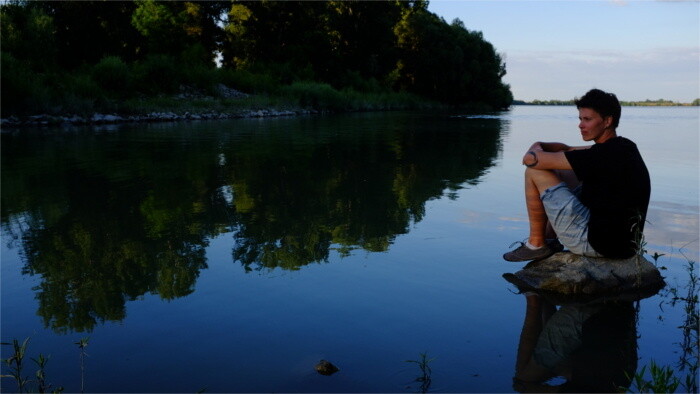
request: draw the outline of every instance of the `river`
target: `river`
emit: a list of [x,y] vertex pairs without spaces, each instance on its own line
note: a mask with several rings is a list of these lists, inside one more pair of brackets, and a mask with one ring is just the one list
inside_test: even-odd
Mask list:
[[[27,356],[52,355],[46,369],[48,381],[73,393],[81,390],[80,338],[90,337],[83,364],[84,390],[90,392],[324,392],[510,392],[525,303],[501,274],[520,270],[522,263],[506,263],[501,257],[511,243],[527,237],[527,221],[522,192],[522,153],[535,139],[581,145],[575,107],[515,106],[510,111],[482,116],[415,112],[368,113],[211,121],[11,130],[2,132],[2,262],[1,325],[3,342],[31,337]],[[669,288],[683,292],[688,279],[687,260],[698,261],[699,116],[698,107],[624,107],[618,134],[636,141],[652,176],[652,193],[645,235],[647,255],[664,254],[656,261],[669,285],[666,291],[640,302],[636,326],[639,368],[651,361],[675,367],[682,355],[684,309],[681,302],[673,304]],[[341,369],[330,377],[317,374],[313,366],[323,358]],[[428,381],[420,363],[424,354],[430,368]],[[33,374],[34,364],[26,360],[26,374]],[[11,382],[4,378],[3,391],[13,390]],[[3,345],[2,358],[7,358],[11,348]]]

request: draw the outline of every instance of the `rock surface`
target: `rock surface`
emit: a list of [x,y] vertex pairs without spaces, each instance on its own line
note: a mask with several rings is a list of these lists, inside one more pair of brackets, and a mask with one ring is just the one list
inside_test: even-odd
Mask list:
[[315,370],[320,374],[325,375],[327,376],[339,371],[339,368],[334,365],[328,361],[326,360],[320,360],[320,362],[315,366]]
[[532,291],[544,293],[562,302],[588,301],[598,298],[611,298],[631,300],[637,300],[653,295],[666,285],[657,267],[642,256],[637,256],[627,259],[592,258],[578,255],[568,252],[560,252],[546,259],[531,262],[522,269],[513,274],[509,273],[502,275],[505,279],[514,284],[521,292]]

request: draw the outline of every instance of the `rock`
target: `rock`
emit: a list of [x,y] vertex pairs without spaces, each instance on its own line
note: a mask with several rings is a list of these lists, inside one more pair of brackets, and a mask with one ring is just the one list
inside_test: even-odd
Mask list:
[[586,302],[599,298],[612,298],[630,300],[636,300],[652,296],[666,285],[659,271],[653,264],[643,257],[637,256],[627,259],[592,258],[578,255],[568,252],[560,252],[546,259],[530,262],[521,270],[513,274],[509,273],[502,275],[505,279],[514,284],[521,292],[532,291],[543,293],[560,302]]
[[216,86],[216,90],[219,95],[224,98],[244,98],[249,96],[248,94],[238,91],[234,89],[230,88],[223,84],[219,84]]
[[90,120],[94,123],[117,123],[123,121],[123,120],[124,119],[119,116],[110,114],[103,114],[95,113]]
[[74,124],[82,124],[86,123],[86,120],[83,118],[77,115],[72,115],[74,116],[66,117],[64,119],[65,123]]
[[179,85],[179,94],[173,96],[177,99],[198,99],[206,97],[206,92],[203,90],[192,86],[186,85]]
[[3,127],[14,127],[19,125],[20,123],[19,119],[13,116],[9,116],[11,117],[0,119],[0,126]]
[[326,360],[320,360],[320,362],[315,366],[315,370],[320,374],[325,375],[327,376],[339,371],[339,368],[334,365]]

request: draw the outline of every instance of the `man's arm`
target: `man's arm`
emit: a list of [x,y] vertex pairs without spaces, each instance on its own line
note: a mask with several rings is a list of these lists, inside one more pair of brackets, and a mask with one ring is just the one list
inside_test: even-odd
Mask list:
[[588,149],[593,145],[583,146],[579,146],[573,147],[563,143],[557,142],[541,142],[537,141],[527,150],[541,150],[545,152],[561,152],[575,150]]
[[565,152],[547,152],[540,150],[531,150],[526,152],[523,158],[522,162],[525,166],[536,169],[553,170],[571,170],[572,168],[564,153]]
[[565,155],[564,152],[568,151],[586,149],[590,148],[590,146],[584,146],[572,147],[562,143],[556,142],[535,142],[528,150],[523,157],[522,163],[528,167],[537,169],[554,170],[571,170],[572,168]]

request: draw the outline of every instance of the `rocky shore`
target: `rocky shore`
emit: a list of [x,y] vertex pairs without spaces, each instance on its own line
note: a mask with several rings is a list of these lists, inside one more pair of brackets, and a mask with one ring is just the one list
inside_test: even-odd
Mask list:
[[[114,113],[94,113],[89,116],[83,116],[72,114],[55,115],[41,114],[23,117],[12,116],[0,119],[0,128],[10,128],[73,125],[96,125],[126,123],[158,122],[193,121],[241,118],[255,118],[293,116],[302,115],[317,114],[321,111],[310,109],[282,110],[272,109],[254,109],[238,110],[229,112],[203,109],[202,112],[160,111],[154,111],[137,115],[121,115]],[[208,95],[201,90],[189,86],[181,85],[178,94],[171,96],[175,101],[184,102],[192,100],[207,100],[213,102],[217,100],[214,96]],[[217,97],[221,99],[241,99],[249,97],[250,95],[219,83],[215,88]]]
[[13,116],[0,120],[0,127],[5,128],[68,125],[90,125],[145,122],[164,122],[210,120],[222,119],[276,117],[315,114],[320,112],[315,110],[287,110],[262,109],[258,110],[249,110],[232,113],[212,111],[197,113],[186,112],[180,115],[174,112],[153,112],[142,115],[135,115],[123,116],[116,114],[106,114],[96,113],[89,117],[74,115],[68,115],[58,116],[46,114],[35,115],[24,118],[20,118]]

